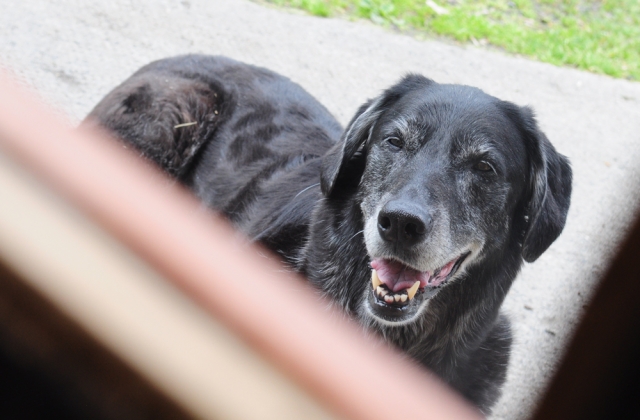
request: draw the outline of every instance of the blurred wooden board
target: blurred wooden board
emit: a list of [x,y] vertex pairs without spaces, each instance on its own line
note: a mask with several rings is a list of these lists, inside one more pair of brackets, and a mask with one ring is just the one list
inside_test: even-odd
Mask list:
[[[0,189],[3,199],[0,209],[0,257],[4,266],[0,283],[2,310],[1,329],[15,345],[14,354],[24,354],[45,371],[44,375],[60,383],[69,382],[68,392],[93,405],[92,416],[104,413],[105,418],[122,418],[120,412],[134,412],[133,418],[178,418],[189,413],[199,418],[294,419],[332,418],[303,392],[131,253],[17,167],[0,155]],[[134,369],[164,389],[160,393]],[[171,395],[187,408],[180,408],[166,396]],[[87,409],[75,403],[77,409]]]

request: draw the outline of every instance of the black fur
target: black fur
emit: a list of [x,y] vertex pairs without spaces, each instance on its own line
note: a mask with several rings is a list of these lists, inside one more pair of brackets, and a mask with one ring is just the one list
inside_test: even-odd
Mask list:
[[[282,256],[288,265],[300,272],[356,320],[431,369],[487,414],[498,396],[506,374],[511,338],[509,322],[498,310],[523,261],[535,261],[559,235],[565,223],[571,192],[571,171],[567,159],[556,152],[538,126],[531,111],[486,95],[478,89],[455,85],[441,85],[416,74],[408,76],[360,108],[344,132],[328,111],[298,85],[272,72],[224,58],[191,55],[163,60],[145,66],[104,98],[89,115],[86,124],[98,124],[109,129],[191,189],[207,205],[222,212],[240,229]],[[404,303],[387,302],[371,288],[372,263],[391,294],[407,294],[407,287],[400,287],[400,279],[423,280],[415,297]],[[400,274],[382,276],[385,270],[397,269]]]

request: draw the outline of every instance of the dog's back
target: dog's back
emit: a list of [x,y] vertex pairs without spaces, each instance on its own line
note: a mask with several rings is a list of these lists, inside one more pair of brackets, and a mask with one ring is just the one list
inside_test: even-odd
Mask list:
[[223,57],[191,55],[160,60],[143,67],[104,98],[88,116],[85,124],[97,124],[111,131],[192,190],[205,204],[222,212],[239,228],[255,239],[259,239],[290,261],[297,253],[298,244],[289,238],[305,236],[314,201],[320,196],[317,181],[321,156],[340,138],[342,128],[330,113],[301,87],[282,76],[268,70],[248,65]]

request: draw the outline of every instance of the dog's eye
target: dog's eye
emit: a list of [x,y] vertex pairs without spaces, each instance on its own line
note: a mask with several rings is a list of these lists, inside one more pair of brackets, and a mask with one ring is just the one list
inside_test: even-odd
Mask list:
[[396,151],[401,149],[404,145],[404,141],[402,139],[395,137],[390,137],[386,139],[386,142],[391,146],[392,150]]
[[490,172],[495,170],[493,168],[488,162],[484,161],[480,161],[474,165],[474,169],[475,169],[482,172]]

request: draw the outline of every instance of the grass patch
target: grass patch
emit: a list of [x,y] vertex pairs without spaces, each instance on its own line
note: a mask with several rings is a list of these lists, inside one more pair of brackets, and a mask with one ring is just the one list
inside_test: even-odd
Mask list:
[[314,15],[323,17],[344,16],[371,20],[375,23],[404,31],[449,37],[461,42],[472,42],[478,44],[490,44],[512,52],[557,65],[573,66],[584,70],[632,80],[640,80],[640,0],[481,0],[477,1],[459,0],[266,0],[273,4],[302,9]]

